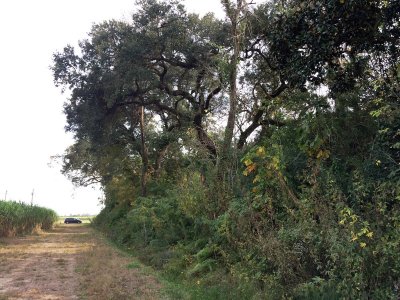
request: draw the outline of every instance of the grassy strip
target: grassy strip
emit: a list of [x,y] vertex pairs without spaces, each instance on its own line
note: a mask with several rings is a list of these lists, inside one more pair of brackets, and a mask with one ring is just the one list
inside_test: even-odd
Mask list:
[[52,210],[47,208],[11,201],[4,201],[0,200],[0,236],[7,237],[32,233],[37,229],[46,230],[51,229],[54,223],[58,218],[56,213]]
[[[225,274],[216,272],[207,278],[199,278],[196,280],[182,280],[164,275],[162,277],[162,282],[164,286],[164,292],[170,299],[193,300],[224,300],[226,299],[236,300],[268,299],[263,296],[259,295],[257,290],[250,284],[246,286],[242,284],[240,287],[229,281],[229,277]],[[213,278],[213,282],[206,280]],[[217,277],[219,273],[220,277]]]
[[96,234],[106,243],[120,252],[130,257],[132,262],[126,266],[129,269],[136,269],[142,274],[148,275],[156,277],[161,284],[161,290],[160,299],[193,300],[223,300],[228,299],[232,300],[261,299],[266,299],[265,295],[261,295],[259,289],[251,283],[247,284],[243,283],[239,286],[237,282],[222,269],[215,269],[217,270],[196,276],[185,276],[182,268],[181,276],[176,274],[178,267],[172,271],[170,268],[157,269],[155,261],[162,258],[157,256],[164,256],[163,250],[158,250],[147,248],[141,249],[129,247],[114,240],[112,236],[108,236],[93,224],[91,225],[95,230]]
[[[155,272],[150,268],[143,265],[124,248],[119,247],[108,239],[100,232],[95,230],[81,236],[85,242],[92,245],[90,251],[82,252],[78,259],[77,268],[76,270],[80,276],[81,299],[150,299],[164,299],[163,295],[160,295],[160,284]],[[85,224],[77,227],[89,226]]]

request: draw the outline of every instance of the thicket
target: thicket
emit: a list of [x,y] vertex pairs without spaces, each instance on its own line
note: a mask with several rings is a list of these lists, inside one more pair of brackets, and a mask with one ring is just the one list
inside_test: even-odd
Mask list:
[[0,237],[8,237],[33,233],[37,230],[50,230],[58,218],[56,213],[50,209],[33,205],[26,204],[21,202],[5,201],[0,200]]
[[212,14],[201,17],[189,13],[176,1],[153,1],[140,1],[131,22],[109,21],[94,26],[88,39],[80,42],[79,54],[70,46],[54,56],[53,68],[55,84],[71,90],[71,95],[64,105],[68,123],[66,130],[75,134],[75,142],[63,156],[63,172],[79,185],[101,183],[105,193],[104,208],[94,223],[118,242],[134,250],[146,261],[178,280],[186,279],[207,289],[193,291],[192,297],[208,299],[283,298],[308,299],[397,299],[400,295],[400,83],[400,3],[396,1],[327,0],[303,1],[271,1],[255,6],[246,1],[221,1],[227,16],[225,20],[216,19]]

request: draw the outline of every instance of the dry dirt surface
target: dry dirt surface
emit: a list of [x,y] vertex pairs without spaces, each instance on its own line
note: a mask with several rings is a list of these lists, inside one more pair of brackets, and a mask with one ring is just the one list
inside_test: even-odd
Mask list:
[[112,246],[99,234],[86,225],[70,224],[66,225],[61,224],[51,231],[31,236],[0,239],[0,300],[7,299],[100,299],[161,299],[160,285],[147,269],[131,257]]

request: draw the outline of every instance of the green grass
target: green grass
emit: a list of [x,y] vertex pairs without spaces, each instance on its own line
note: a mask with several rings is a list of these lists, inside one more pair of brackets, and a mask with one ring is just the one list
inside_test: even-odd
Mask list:
[[217,268],[207,273],[198,274],[197,276],[190,276],[187,271],[181,269],[181,276],[177,275],[175,272],[167,268],[158,273],[159,278],[163,286],[163,291],[168,299],[195,300],[223,300],[227,299],[232,300],[259,300],[281,299],[276,297],[273,297],[272,292],[267,294],[263,291],[253,282],[246,282],[233,277],[223,268]]
[[238,282],[234,282],[230,276],[222,271],[217,271],[194,278],[183,278],[164,270],[157,269],[154,265],[152,266],[147,259],[142,259],[146,256],[152,256],[151,251],[145,250],[142,252],[137,249],[133,249],[119,243],[109,237],[94,226],[95,233],[109,245],[132,258],[132,262],[125,266],[128,269],[137,269],[141,274],[154,276],[159,280],[162,286],[161,295],[161,299],[194,300],[223,300],[227,299],[234,300],[256,300],[261,299],[266,300],[278,298],[274,297],[268,297],[259,294],[260,291],[255,285],[242,283],[238,287]]
[[11,236],[29,234],[38,229],[47,230],[52,228],[57,219],[57,214],[53,210],[46,208],[13,201],[6,201],[0,200],[0,236]]

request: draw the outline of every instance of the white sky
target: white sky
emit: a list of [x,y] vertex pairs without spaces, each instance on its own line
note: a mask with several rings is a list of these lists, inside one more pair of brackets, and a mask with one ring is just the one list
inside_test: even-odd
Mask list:
[[[0,174],[0,199],[4,199],[7,190],[7,200],[30,202],[32,190],[34,189],[34,203],[54,209],[60,215],[88,213],[95,214],[101,210],[98,199],[101,195],[99,191],[92,188],[83,188],[75,189],[72,185],[60,172],[58,166],[49,168],[50,156],[63,153],[64,149],[73,143],[72,138],[64,132],[65,120],[62,109],[65,96],[53,84],[50,67],[53,53],[69,44],[75,45],[77,41],[85,38],[93,23],[114,18],[129,20],[134,7],[134,0],[115,0],[111,1],[101,0],[5,0],[0,2]],[[186,0],[185,3],[189,11],[201,14],[211,11],[221,17],[222,12],[219,0]]]

